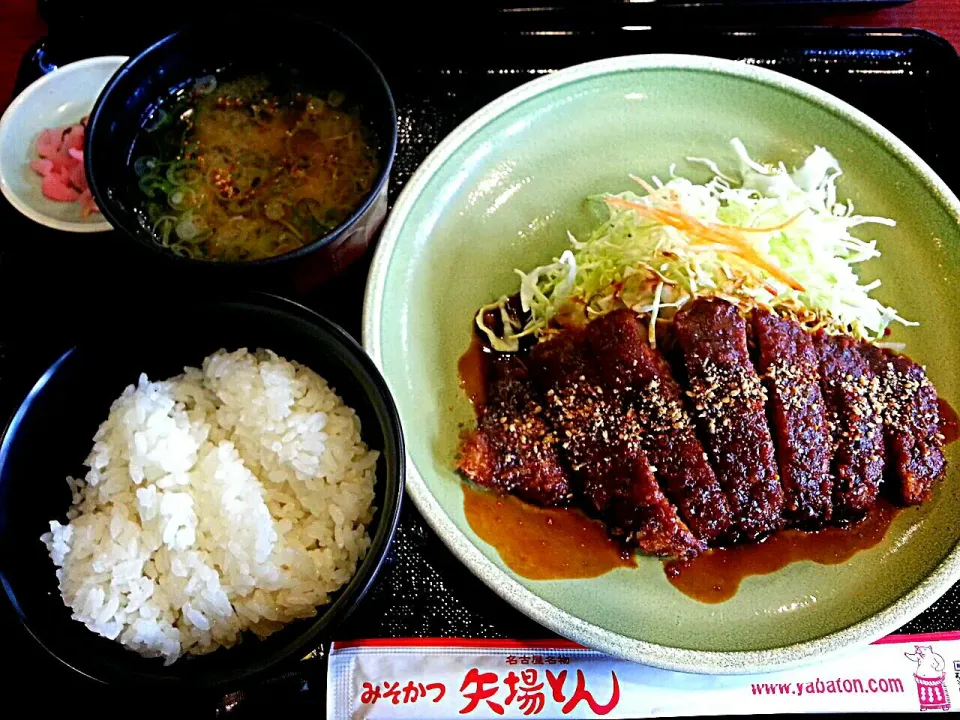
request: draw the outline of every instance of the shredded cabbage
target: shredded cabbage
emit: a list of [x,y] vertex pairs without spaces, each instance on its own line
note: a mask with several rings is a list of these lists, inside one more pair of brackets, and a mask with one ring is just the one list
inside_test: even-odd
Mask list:
[[[702,158],[687,158],[688,162],[706,165],[716,176],[704,185],[673,175],[666,184],[654,177],[652,186],[635,177],[648,194],[625,193],[591,198],[606,206],[607,219],[582,241],[567,233],[571,247],[550,263],[526,272],[520,271],[519,301],[529,319],[522,328],[508,317],[506,297],[482,309],[476,320],[498,351],[518,350],[520,337],[549,335],[559,318],[587,320],[625,306],[650,317],[650,342],[655,343],[655,323],[669,320],[676,310],[697,296],[717,296],[746,308],[762,306],[794,318],[808,327],[874,340],[882,337],[890,322],[914,325],[869,295],[880,283],[861,284],[853,265],[879,255],[875,242],[851,236],[852,228],[870,223],[895,226],[893,219],[855,215],[851,202],[838,202],[836,183],[842,173],[836,158],[820,146],[792,173],[781,163],[773,167],[752,160],[740,139],[730,141],[739,164],[740,183],[721,173],[715,162]],[[496,334],[484,324],[484,312],[499,307],[502,330]]]

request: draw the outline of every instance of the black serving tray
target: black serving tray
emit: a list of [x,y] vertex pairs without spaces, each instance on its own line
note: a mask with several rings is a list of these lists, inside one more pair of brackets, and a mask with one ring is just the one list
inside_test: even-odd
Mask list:
[[[376,21],[396,31],[430,37],[449,33],[459,38],[477,31],[479,27],[501,29],[540,28],[562,24],[574,27],[617,27],[623,24],[654,23],[659,25],[680,20],[701,24],[750,22],[759,26],[771,20],[779,25],[815,13],[860,12],[911,3],[915,0],[474,0],[465,7],[424,3],[376,3],[369,8],[370,12],[360,12],[351,4],[323,3],[322,14],[327,21],[362,31]],[[84,38],[106,27],[113,31],[116,23],[139,17],[130,4],[111,0],[87,0],[80,4],[73,0],[37,0],[39,11],[54,33],[64,27]],[[166,0],[161,11],[150,13],[150,25],[156,28],[170,27],[196,16],[199,10],[213,9],[225,13],[236,12],[235,4],[229,0]],[[316,13],[317,0],[273,0],[267,8],[257,8],[261,12],[284,8]],[[211,41],[228,41],[212,29]]]
[[[376,57],[395,93],[400,121],[399,148],[391,185],[391,201],[435,145],[460,122],[498,95],[534,77],[576,63],[615,55],[658,52],[687,52],[731,58],[781,71],[830,91],[873,116],[909,144],[956,190],[960,190],[955,123],[947,101],[960,68],[960,59],[950,44],[930,33],[912,30],[781,29],[724,31],[686,28],[681,32],[635,29],[538,30],[533,24],[521,31],[456,34],[426,43],[402,34],[350,27],[354,37]],[[77,340],[108,331],[111,306],[133,302],[144,293],[179,291],[148,275],[126,278],[117,272],[109,234],[65,235],[31,223],[0,199],[0,389],[0,415],[6,418],[50,361]],[[406,505],[394,547],[379,580],[350,621],[336,632],[339,639],[411,636],[545,638],[552,634],[511,608],[465,570],[428,527],[411,502]],[[45,705],[62,710],[101,708],[111,714],[128,709],[143,714],[143,699],[128,698],[124,688],[105,688],[72,673],[45,654],[16,621],[4,597],[0,601],[0,633],[7,659],[6,695],[30,701],[36,714]],[[320,646],[309,660],[291,665],[283,675],[224,696],[150,698],[148,709],[163,712],[173,703],[179,714],[261,716],[270,711],[323,713],[326,646]],[[58,34],[52,33],[25,56],[19,77],[18,90],[55,65],[88,56],[134,52],[150,35]],[[301,300],[359,335],[362,293],[369,260],[368,256],[338,280]],[[911,633],[960,629],[960,586],[956,586],[935,605],[903,628]],[[37,692],[36,678],[57,693]]]

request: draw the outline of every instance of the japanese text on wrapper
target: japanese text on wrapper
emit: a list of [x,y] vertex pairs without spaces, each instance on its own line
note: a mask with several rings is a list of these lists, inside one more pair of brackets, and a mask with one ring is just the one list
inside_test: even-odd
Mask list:
[[[537,716],[549,706],[554,707],[562,715],[568,715],[583,703],[594,713],[601,716],[608,714],[618,705],[620,698],[620,684],[615,671],[611,671],[611,686],[601,699],[587,685],[587,679],[582,669],[576,669],[573,675],[566,669],[559,670],[528,668],[517,671],[511,669],[503,675],[492,671],[484,672],[475,667],[466,670],[458,691],[464,701],[459,713],[468,716],[484,705],[497,715],[503,715],[506,707],[515,706],[524,716]],[[404,705],[421,702],[438,703],[446,695],[447,687],[440,682],[428,683],[411,680],[385,680],[379,683],[363,682],[360,700],[365,705],[385,702]],[[530,659],[528,663],[523,663],[520,655],[516,664],[540,664]]]

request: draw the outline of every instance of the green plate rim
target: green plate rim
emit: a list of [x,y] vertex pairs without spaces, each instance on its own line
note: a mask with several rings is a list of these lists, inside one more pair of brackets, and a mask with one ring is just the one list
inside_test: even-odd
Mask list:
[[[936,569],[910,592],[870,618],[820,638],[777,648],[753,651],[704,651],[676,648],[626,637],[575,617],[537,596],[485,557],[447,515],[425,483],[411,455],[407,459],[407,490],[424,518],[457,558],[476,576],[512,606],[558,634],[617,657],[672,671],[717,674],[752,674],[795,667],[856,646],[868,644],[892,632],[933,604],[960,578],[960,540]],[[928,164],[886,128],[849,104],[809,84],[771,70],[736,61],[694,55],[652,54],[617,57],[576,65],[529,82],[495,99],[464,121],[437,146],[411,177],[398,199],[384,227],[371,266],[364,297],[362,335],[364,347],[390,384],[391,380],[383,366],[380,323],[384,288],[393,252],[410,211],[426,185],[460,146],[499,116],[530,99],[558,87],[595,76],[642,70],[681,70],[714,73],[760,83],[799,97],[839,116],[879,142],[906,167],[921,178],[929,191],[960,222],[960,201]]]

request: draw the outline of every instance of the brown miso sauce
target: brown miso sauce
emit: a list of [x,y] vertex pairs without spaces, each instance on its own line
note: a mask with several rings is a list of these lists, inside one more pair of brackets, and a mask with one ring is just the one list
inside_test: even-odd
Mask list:
[[742,581],[747,577],[773,573],[795,562],[807,560],[823,565],[842,564],[861,551],[869,549],[880,543],[900,509],[882,501],[860,523],[845,527],[833,527],[811,532],[792,530],[781,531],[761,543],[708,551],[690,561],[671,561],[665,565],[665,572],[671,584],[686,595],[701,602],[712,604],[725,602],[736,594]]
[[634,566],[633,556],[609,537],[603,524],[589,518],[579,510],[568,508],[541,508],[524,502],[512,496],[483,491],[464,483],[464,511],[471,528],[482,539],[496,548],[505,564],[520,576],[534,580],[580,579],[597,577],[617,568]]
[[458,374],[460,387],[464,390],[477,411],[485,404],[489,367],[489,351],[478,335],[474,333],[470,345],[458,361]]
[[960,420],[955,409],[944,398],[938,398],[939,413],[940,419],[939,425],[940,433],[944,436],[944,440],[947,445],[956,441],[960,438]]

